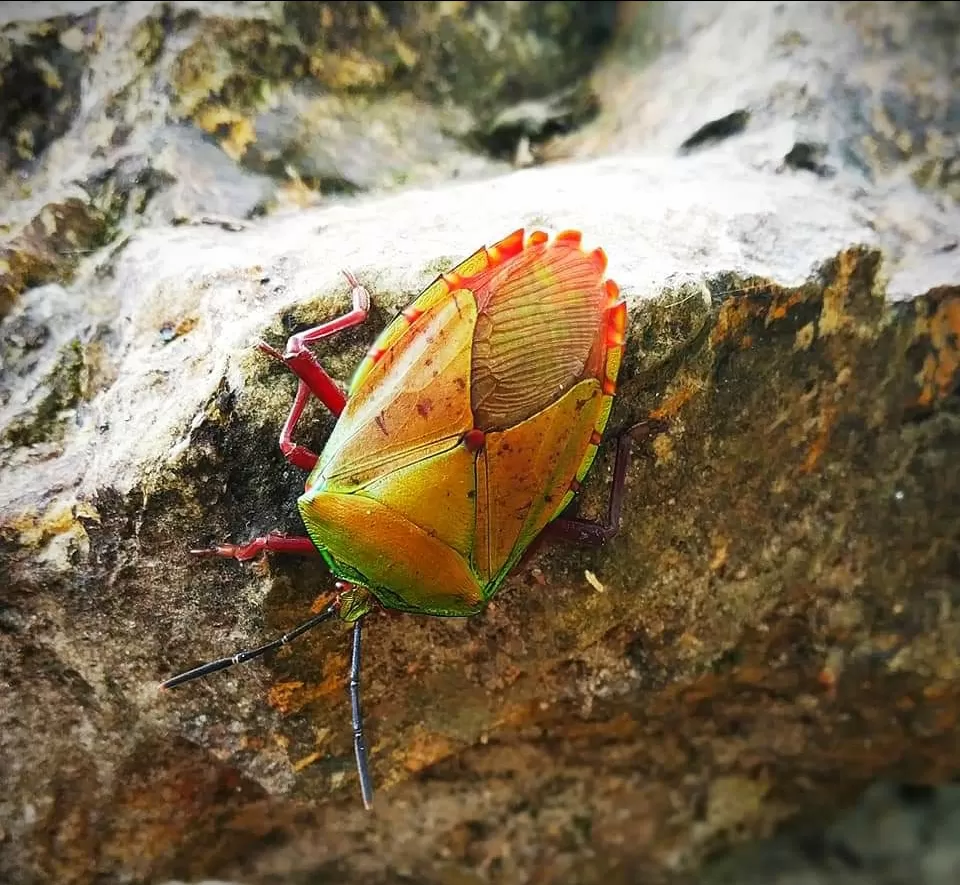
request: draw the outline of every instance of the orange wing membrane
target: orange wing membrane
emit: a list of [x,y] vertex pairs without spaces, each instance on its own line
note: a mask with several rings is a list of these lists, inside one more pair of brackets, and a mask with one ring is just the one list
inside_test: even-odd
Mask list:
[[610,413],[624,344],[627,308],[614,281],[604,279],[607,261],[603,250],[584,251],[579,231],[563,231],[551,240],[544,232],[518,230],[494,245],[479,250],[449,272],[442,274],[382,332],[353,376],[347,405],[307,484],[300,509],[315,541],[353,581],[362,575],[388,607],[446,615],[469,614],[492,597],[511,568],[540,531],[567,506],[592,463]]

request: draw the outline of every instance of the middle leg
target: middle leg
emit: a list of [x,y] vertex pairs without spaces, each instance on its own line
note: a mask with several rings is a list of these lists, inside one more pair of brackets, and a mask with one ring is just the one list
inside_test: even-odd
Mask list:
[[250,560],[265,551],[307,556],[318,556],[319,552],[310,537],[288,536],[279,532],[272,532],[267,535],[255,538],[243,545],[227,544],[216,545],[210,548],[195,549],[190,551],[192,555],[213,557],[234,558],[241,562]]

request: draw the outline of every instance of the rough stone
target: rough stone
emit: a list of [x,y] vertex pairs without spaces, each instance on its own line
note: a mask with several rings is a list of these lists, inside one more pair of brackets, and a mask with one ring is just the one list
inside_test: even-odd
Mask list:
[[[11,204],[18,232],[73,179],[113,239],[18,290],[0,327],[0,879],[24,883],[186,882],[661,883],[862,883],[885,864],[926,885],[953,882],[957,858],[948,850],[956,800],[941,787],[960,773],[957,733],[960,710],[960,476],[954,468],[960,425],[960,214],[948,173],[955,153],[956,4],[676,4],[620,4],[616,49],[592,76],[568,75],[601,105],[582,130],[551,129],[552,91],[534,95],[528,110],[483,117],[501,140],[540,138],[533,169],[511,171],[435,127],[437,165],[403,135],[404,157],[382,175],[351,172],[370,192],[316,198],[338,164],[313,149],[290,154],[269,128],[319,108],[347,149],[367,107],[380,122],[412,97],[363,95],[363,105],[288,91],[278,104],[231,104],[265,125],[240,156],[228,147],[243,126],[212,127],[216,160],[192,123],[157,110],[152,80],[217,27],[241,36],[223,54],[287,33],[257,5],[232,5],[211,24],[201,3],[88,11],[118,25],[109,38],[124,64],[95,55],[112,121],[91,114],[49,144],[30,174],[38,195]],[[282,459],[276,440],[296,388],[290,373],[250,348],[260,336],[272,343],[347,308],[346,267],[373,291],[368,322],[315,348],[332,375],[344,383],[380,328],[442,269],[518,226],[576,227],[605,250],[630,307],[629,342],[608,440],[638,420],[655,420],[655,433],[634,448],[620,535],[599,549],[544,543],[482,615],[467,621],[371,615],[365,635],[363,699],[378,801],[372,815],[359,806],[346,693],[349,635],[339,626],[312,632],[273,656],[161,695],[156,683],[193,663],[254,645],[302,620],[331,583],[318,563],[270,556],[251,564],[190,558],[188,549],[280,529],[300,532],[294,504],[304,477]],[[581,511],[594,516],[606,504],[613,448],[608,442],[582,492]],[[276,160],[295,156],[308,173],[300,198],[275,188]],[[403,60],[389,16],[373,31],[371,56]],[[320,447],[333,419],[312,405],[301,441]],[[869,792],[852,817],[818,827],[880,780],[910,786]],[[910,147],[878,115],[892,94]],[[356,150],[389,155],[392,136],[381,131]],[[212,92],[180,90],[195,115]],[[90,132],[122,133],[119,153]],[[451,181],[462,160],[474,164],[467,181]],[[226,194],[202,185],[206,174],[226,182]]]

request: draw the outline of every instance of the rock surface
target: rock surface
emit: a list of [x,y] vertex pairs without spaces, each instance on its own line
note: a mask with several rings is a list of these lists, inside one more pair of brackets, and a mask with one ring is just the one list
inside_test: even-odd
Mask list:
[[[960,155],[960,12],[949,4],[617,4],[614,42],[590,74],[613,18],[607,6],[586,27],[586,4],[534,4],[555,12],[530,24],[522,4],[402,4],[336,5],[268,4],[71,4],[60,19],[13,22],[0,33],[0,113],[8,123],[0,153],[5,230],[0,285],[0,879],[27,884],[230,880],[238,882],[860,882],[884,864],[859,835],[877,802],[917,806],[917,793],[868,793],[860,821],[812,839],[818,823],[879,779],[923,785],[928,818],[956,827],[951,795],[931,790],[960,774],[960,471],[960,221],[954,172]],[[316,563],[269,556],[252,564],[191,559],[189,548],[299,527],[294,504],[304,476],[283,460],[276,443],[296,386],[288,372],[251,349],[346,310],[350,298],[339,268],[351,269],[375,296],[368,322],[316,347],[323,363],[343,384],[383,324],[441,270],[519,226],[576,227],[605,249],[631,309],[628,349],[609,435],[650,417],[663,426],[635,449],[620,535],[599,550],[545,543],[481,616],[466,621],[371,615],[365,635],[363,698],[378,800],[372,815],[359,806],[346,695],[349,637],[340,626],[312,632],[270,658],[161,695],[156,683],[193,663],[256,644],[302,620],[331,579]],[[923,885],[955,881],[960,864],[947,848],[919,866],[920,840],[903,837],[889,855]],[[598,514],[606,499],[613,452],[608,444],[583,491],[582,510]],[[333,419],[311,405],[302,442],[320,447]],[[7,84],[46,83],[41,114],[13,98]],[[477,34],[499,34],[497,58],[479,60]],[[442,39],[416,38],[443,7]],[[907,833],[914,817],[894,812],[890,832]]]

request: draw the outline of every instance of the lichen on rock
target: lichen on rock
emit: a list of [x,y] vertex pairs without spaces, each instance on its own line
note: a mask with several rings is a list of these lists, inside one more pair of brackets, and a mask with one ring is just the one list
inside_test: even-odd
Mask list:
[[[592,13],[593,4],[171,4],[109,4],[0,32],[0,69],[8,71],[9,47],[63,46],[49,56],[81,66],[99,101],[64,112],[65,129],[45,129],[16,102],[5,105],[47,140],[23,177],[0,180],[6,203],[0,304],[0,878],[21,883],[363,881],[752,882],[805,865],[823,824],[879,780],[912,784],[883,801],[933,809],[960,768],[956,745],[960,700],[960,489],[954,464],[960,426],[960,211],[950,193],[953,10],[945,4],[617,4]],[[313,348],[333,378],[344,386],[382,327],[441,271],[518,227],[576,228],[604,250],[629,307],[627,347],[608,435],[577,503],[583,516],[605,511],[617,434],[644,422],[627,475],[621,532],[599,548],[543,542],[481,616],[462,620],[370,615],[364,639],[363,700],[377,799],[372,815],[358,801],[348,697],[349,636],[341,626],[311,632],[269,657],[161,695],[159,681],[197,662],[256,645],[302,621],[332,589],[318,562],[266,555],[249,564],[192,558],[189,550],[278,530],[302,534],[295,503],[305,480],[277,447],[297,384],[286,368],[255,349],[348,310],[347,268],[373,293],[367,321]],[[870,871],[880,863],[842,823],[827,828],[818,882],[852,849]],[[297,441],[320,449],[335,419],[311,402]],[[532,164],[510,159],[513,140],[536,142]],[[37,51],[16,48],[15,69],[37,71]]]

